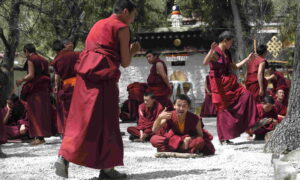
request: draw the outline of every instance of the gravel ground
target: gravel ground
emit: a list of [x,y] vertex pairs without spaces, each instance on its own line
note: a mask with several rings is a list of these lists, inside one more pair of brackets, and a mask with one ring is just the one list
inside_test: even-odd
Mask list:
[[[264,141],[246,141],[247,134],[244,134],[238,138],[234,139],[235,145],[219,145],[217,138],[216,127],[216,122],[215,118],[205,118],[204,123],[206,127],[215,137],[213,141],[216,149],[216,154],[212,156],[194,159],[178,159],[174,158],[164,159],[158,159],[154,157],[156,150],[148,143],[131,143],[128,139],[128,134],[123,137],[125,153],[124,158],[125,166],[116,168],[128,174],[130,179],[142,180],[155,179],[171,179],[186,180],[190,179],[192,180],[211,179],[215,180],[222,179],[239,179],[243,180],[248,179],[257,179],[264,180],[273,179],[274,172],[271,163],[271,154],[267,154],[263,153]],[[0,179],[6,180],[27,179],[38,179],[36,180],[47,179],[51,180],[58,179],[62,179],[55,175],[53,166],[56,159],[61,140],[57,137],[46,138],[46,144],[33,147],[26,143],[10,143],[3,145],[3,151],[8,154],[8,158],[4,159],[0,159]],[[87,168],[72,164],[70,164],[69,173],[69,179],[97,179],[99,172],[98,170]],[[121,124],[121,130],[126,132],[126,127],[134,125],[131,123]]]

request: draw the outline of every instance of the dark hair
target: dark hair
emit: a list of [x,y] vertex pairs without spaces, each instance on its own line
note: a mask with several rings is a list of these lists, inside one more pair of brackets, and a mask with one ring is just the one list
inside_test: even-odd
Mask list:
[[126,9],[130,12],[131,12],[135,9],[137,8],[136,4],[134,3],[130,0],[116,0],[114,5],[113,7],[113,11],[115,14],[119,14],[125,9]]
[[10,100],[14,103],[18,101],[19,101],[19,97],[15,94],[14,93],[12,94],[8,97],[8,100]]
[[155,95],[151,92],[146,92],[145,91],[144,96],[149,97],[152,99],[155,99]]
[[178,94],[180,95],[177,95],[174,101],[174,104],[176,104],[177,100],[184,100],[188,103],[189,107],[191,104],[191,100],[187,95],[183,94]]
[[63,45],[62,41],[58,40],[55,40],[52,45],[52,49],[55,51],[62,51],[60,50],[64,49],[64,43]]
[[159,53],[149,49],[149,50],[146,51],[145,55],[150,54],[155,55],[153,56],[159,57]]
[[219,43],[223,41],[224,40],[230,40],[234,38],[234,36],[232,32],[228,31],[225,31],[221,33],[218,38]]
[[267,103],[274,104],[275,102],[272,96],[266,96],[264,97],[262,102],[266,104]]
[[24,45],[23,51],[25,52],[28,51],[28,53],[36,53],[36,49],[34,45],[31,43],[27,43],[29,44]]
[[262,44],[258,46],[256,52],[257,50],[257,54],[259,55],[262,55],[266,52],[268,47],[266,45]]

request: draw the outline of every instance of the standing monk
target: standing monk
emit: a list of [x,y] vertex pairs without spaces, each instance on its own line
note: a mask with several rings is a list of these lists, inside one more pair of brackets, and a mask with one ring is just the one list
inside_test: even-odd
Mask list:
[[194,153],[202,153],[206,155],[214,154],[215,150],[213,144],[211,143],[212,137],[207,131],[203,130],[203,126],[198,116],[188,111],[191,104],[191,100],[185,95],[178,95],[174,102],[174,106],[175,110],[169,112],[165,110],[159,114],[158,118],[155,121],[152,129],[154,133],[157,133],[161,128],[165,126],[165,130],[166,132],[162,135],[153,135],[150,141],[153,146],[156,147],[159,152],[171,152]]
[[267,54],[267,46],[265,45],[259,45],[257,49],[257,52],[258,56],[254,59],[248,62],[247,67],[247,68],[246,88],[252,94],[257,102],[261,102],[266,93],[266,89],[268,84],[267,80],[265,78],[265,67],[267,62],[265,58]]
[[[80,52],[74,52],[72,48],[72,42],[66,43],[66,45],[64,45],[61,41],[57,40],[53,42],[53,50],[57,51],[57,55],[55,58],[52,64],[54,69],[55,75],[55,92],[57,96],[58,103],[62,102],[61,103],[64,115],[62,119],[64,120],[67,119],[73,92],[76,81],[75,65],[79,57]],[[58,129],[61,134],[63,134],[65,125],[64,121],[60,121],[62,122],[58,122]]]
[[201,108],[200,117],[215,117],[217,115],[217,111],[214,104],[212,102],[212,98],[211,89],[210,87],[209,76],[206,76],[205,89],[205,98]]
[[155,100],[155,98],[154,94],[150,93],[145,93],[144,96],[144,103],[140,105],[138,110],[139,114],[138,122],[137,123],[137,127],[128,127],[127,131],[130,135],[130,140],[134,141],[136,140],[142,142],[147,141],[145,140],[149,141],[153,134],[152,129],[153,124],[156,119],[157,119],[158,115],[162,112],[164,108]]
[[150,50],[146,52],[146,57],[149,64],[153,64],[150,70],[150,73],[147,79],[148,87],[148,91],[152,92],[155,96],[158,102],[163,106],[168,108],[168,110],[172,110],[173,109],[173,105],[170,99],[171,91],[172,93],[172,88],[168,78],[167,68],[166,63],[159,59],[159,55]]
[[27,102],[26,108],[29,125],[29,133],[30,137],[34,138],[31,145],[36,145],[41,144],[45,142],[44,137],[52,136],[52,109],[50,99],[51,86],[50,83],[50,77],[48,67],[49,63],[46,59],[38,55],[36,52],[35,46],[32,44],[26,44],[24,47],[24,52],[27,59],[26,64],[24,68],[27,69],[27,74],[23,78],[16,81],[17,86],[19,86],[24,82],[21,93],[21,97]]
[[130,0],[116,0],[114,7],[114,14],[107,18],[99,21],[93,26],[88,35],[85,44],[85,49],[81,54],[76,66],[77,75],[71,104],[69,114],[67,119],[64,137],[59,152],[59,157],[55,164],[56,170],[56,174],[63,177],[68,177],[68,162],[96,169],[101,169],[99,178],[113,179],[126,177],[126,175],[115,170],[114,167],[123,165],[123,145],[119,125],[119,96],[118,81],[121,74],[119,68],[120,65],[124,67],[130,66],[131,58],[140,48],[138,43],[129,44],[130,35],[129,30],[129,26],[134,20],[137,12],[136,7]]
[[244,132],[256,124],[257,118],[257,113],[256,104],[254,99],[250,92],[237,82],[237,76],[233,73],[233,69],[237,69],[242,67],[246,63],[254,58],[254,54],[250,54],[247,58],[236,64],[233,63],[229,50],[232,45],[234,35],[230,32],[226,31],[219,35],[219,44],[213,42],[210,50],[204,59],[204,64],[209,64],[210,68],[209,74],[209,78],[211,87],[212,97],[212,101],[215,105],[218,111],[217,116],[217,129],[220,142],[232,143],[229,140],[237,137]]

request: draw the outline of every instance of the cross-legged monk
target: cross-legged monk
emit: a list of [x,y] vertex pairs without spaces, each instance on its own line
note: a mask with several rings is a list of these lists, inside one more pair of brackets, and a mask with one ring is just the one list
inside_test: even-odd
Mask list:
[[219,44],[215,43],[216,42],[212,43],[211,48],[204,60],[203,64],[209,64],[210,67],[209,76],[212,94],[212,101],[215,105],[218,111],[217,116],[217,129],[220,142],[232,143],[229,140],[237,137],[244,132],[256,124],[257,120],[257,112],[255,99],[253,97],[250,92],[245,89],[242,85],[238,83],[237,76],[233,73],[233,69],[240,68],[246,63],[254,58],[254,54],[250,54],[247,58],[236,64],[233,63],[229,50],[232,45],[234,37],[232,33],[226,31],[219,35]]
[[129,26],[134,20],[137,12],[136,7],[130,0],[116,0],[114,7],[114,13],[109,17],[95,23],[88,35],[85,44],[85,48],[81,54],[76,66],[77,76],[70,108],[66,124],[64,137],[59,152],[59,157],[55,164],[56,170],[56,174],[63,177],[68,177],[68,161],[79,165],[96,169],[101,169],[99,178],[113,179],[126,177],[126,175],[115,170],[114,167],[123,165],[123,145],[119,125],[119,95],[118,82],[121,73],[119,69],[119,65],[126,67],[130,65],[132,56],[136,54],[140,47],[138,43],[134,43],[130,45],[129,38],[130,40]]
[[[75,65],[79,57],[80,52],[74,52],[69,46],[73,47],[71,42],[64,45],[61,41],[57,40],[53,42],[53,48],[57,53],[57,54],[52,64],[54,69],[55,75],[55,93],[56,91],[58,97],[58,101],[62,103],[63,111],[64,115],[63,119],[67,119],[73,93],[74,87],[76,82],[76,78]],[[58,126],[59,127],[65,127],[64,122],[61,123],[63,124]],[[59,132],[63,134],[64,130],[60,128]]]
[[217,111],[214,104],[212,102],[212,97],[210,85],[209,78],[209,76],[206,76],[205,91],[205,98],[203,103],[202,106],[200,114],[200,117],[213,117],[217,116]]
[[147,79],[148,87],[148,91],[152,92],[156,97],[157,101],[163,106],[168,108],[168,110],[172,110],[173,109],[173,105],[170,99],[172,88],[168,78],[167,65],[166,67],[166,63],[159,59],[159,55],[152,51],[150,50],[146,52],[146,57],[149,64],[153,64],[150,70],[150,73]]
[[277,114],[278,116],[276,109],[274,105],[274,100],[272,96],[265,96],[262,102],[262,104],[257,104],[258,113],[259,115],[259,119],[262,120],[266,118],[268,119],[267,124],[263,126],[255,131],[254,132],[255,136],[255,140],[263,140],[267,132],[268,132],[274,129],[279,122],[280,124],[280,122],[277,118]]
[[145,93],[144,96],[144,103],[140,105],[139,106],[138,113],[139,111],[139,117],[137,122],[137,126],[133,127],[128,127],[127,131],[130,135],[130,140],[135,141],[143,142],[145,141],[149,141],[153,134],[152,129],[153,124],[155,120],[156,120],[158,116],[163,110],[163,106],[158,103],[155,99],[155,97],[153,93]]
[[258,103],[262,100],[266,93],[266,89],[268,84],[267,80],[265,78],[265,67],[267,62],[265,58],[267,54],[267,46],[265,45],[259,45],[257,49],[257,54],[256,58],[248,62],[247,67],[247,68],[246,89],[253,95],[255,99]]
[[19,86],[25,82],[22,88],[21,96],[27,103],[26,107],[28,122],[29,120],[29,133],[30,137],[34,138],[31,145],[37,145],[45,143],[44,137],[48,137],[53,135],[52,130],[52,126],[53,120],[52,115],[52,108],[50,100],[50,94],[51,88],[50,81],[50,77],[48,68],[49,64],[47,60],[36,53],[35,45],[31,44],[26,44],[24,47],[24,52],[27,59],[25,68],[27,69],[27,74],[23,78],[16,81],[17,86]]
[[152,129],[154,133],[158,132],[161,128],[165,126],[165,130],[166,132],[162,135],[153,135],[150,141],[153,146],[156,147],[159,152],[172,152],[195,153],[202,153],[206,155],[214,154],[215,150],[213,145],[211,142],[212,136],[208,132],[203,130],[201,121],[198,116],[188,111],[191,104],[191,100],[185,95],[180,95],[175,98],[174,105],[175,110],[171,111],[166,111],[166,109],[161,113],[155,121]]
[[276,71],[276,68],[273,66],[269,68],[269,74],[271,75],[265,78],[272,83],[273,87],[271,91],[271,94],[274,98],[276,95],[276,91],[279,89],[283,89],[285,93],[285,96],[284,103],[287,107],[288,104],[289,92],[290,87],[289,86],[288,80],[285,78],[283,73],[281,72]]
[[7,139],[11,140],[20,138],[22,139],[26,139],[28,138],[28,134],[29,124],[26,117],[26,114],[24,106],[17,95],[13,94],[7,99],[7,106],[3,108],[2,109],[2,114],[4,114],[4,122]]
[[281,121],[282,121],[285,116],[286,116],[287,112],[287,105],[284,104],[285,97],[285,93],[283,89],[278,89],[276,94],[275,107],[278,114],[278,120]]

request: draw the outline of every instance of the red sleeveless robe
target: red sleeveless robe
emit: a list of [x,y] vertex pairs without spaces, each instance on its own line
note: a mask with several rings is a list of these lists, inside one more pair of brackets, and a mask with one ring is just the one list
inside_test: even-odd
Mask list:
[[129,27],[118,19],[117,15],[113,15],[108,18],[98,21],[92,28],[89,33],[85,43],[85,48],[80,57],[75,67],[77,72],[76,81],[68,117],[66,123],[65,134],[59,152],[65,159],[76,164],[92,168],[99,169],[111,168],[115,166],[123,165],[123,145],[119,125],[119,95],[118,82],[120,75],[119,67],[121,62],[120,51],[120,44],[118,34],[119,29]]
[[[212,102],[212,95],[209,95],[208,92],[207,93],[205,89],[205,97],[204,101],[202,105],[200,116],[203,117],[213,117],[217,116],[217,111],[214,104]],[[206,76],[206,84],[209,91],[211,91],[209,79],[209,76]]]

